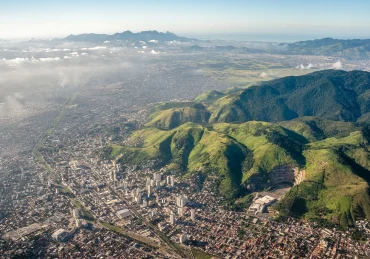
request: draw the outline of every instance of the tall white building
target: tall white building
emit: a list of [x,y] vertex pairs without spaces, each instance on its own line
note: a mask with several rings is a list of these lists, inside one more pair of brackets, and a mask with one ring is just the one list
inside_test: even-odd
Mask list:
[[175,181],[174,176],[170,176],[170,186],[174,187],[173,186],[175,185]]
[[147,189],[148,197],[150,197],[152,193],[152,186],[151,185],[147,185]]
[[184,233],[179,235],[179,240],[181,244],[183,244],[188,240],[187,235],[188,234]]
[[136,190],[136,195],[137,197],[140,193],[141,195],[141,190],[142,189],[138,188]]
[[142,196],[140,192],[137,196],[136,194],[135,200],[137,203],[141,203],[142,199]]
[[195,221],[196,213],[195,214],[195,209],[191,209],[190,214],[191,212],[191,220],[194,221]]
[[176,198],[176,202],[177,206],[181,208],[185,206],[186,205],[188,201],[186,196],[183,196],[181,195]]
[[79,213],[78,209],[73,209],[72,213],[75,219],[78,219],[79,217]]
[[153,173],[153,180],[155,181],[159,181],[160,183],[161,179],[161,174],[157,173]]
[[176,221],[175,214],[173,212],[171,212],[170,217],[170,224],[174,225],[175,223],[176,225]]
[[178,214],[179,216],[183,216],[183,208],[178,208]]
[[170,176],[166,176],[166,184],[170,185],[171,179],[170,181],[171,177]]

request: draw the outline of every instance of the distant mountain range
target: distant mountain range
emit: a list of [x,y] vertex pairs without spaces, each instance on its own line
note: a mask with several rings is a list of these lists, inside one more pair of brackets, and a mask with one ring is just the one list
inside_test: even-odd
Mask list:
[[[258,49],[257,47],[253,48],[237,47],[231,45],[223,46],[203,47],[205,46],[193,45],[187,49],[191,51],[224,51],[246,53],[274,53],[300,55],[314,55],[333,56],[351,59],[368,59],[370,56],[370,39],[357,39],[345,40],[328,38],[304,41],[287,44],[280,44],[276,49],[276,45],[272,45],[271,48]],[[155,30],[145,31],[135,33],[127,30],[123,32],[111,35],[105,34],[97,34],[91,33],[85,34],[71,35],[59,40],[81,42],[90,42],[101,43],[105,41],[115,41],[119,40],[130,41],[143,41],[148,42],[152,41],[152,43],[169,41],[190,42],[196,43],[201,41],[194,38],[181,37],[171,32],[159,32]]]
[[370,219],[370,110],[370,73],[359,71],[350,72],[331,70],[326,70],[302,76],[281,78],[232,93],[222,93],[214,91],[200,95],[192,102],[174,102],[158,104],[150,111],[149,122],[141,129],[134,132],[130,138],[132,145],[108,145],[102,155],[109,159],[119,158],[122,163],[140,164],[149,160],[157,160],[167,168],[189,177],[218,177],[215,181],[217,192],[228,200],[235,208],[248,207],[255,191],[262,191],[284,184],[294,185],[282,200],[277,203],[275,207],[282,215],[289,215],[315,221],[324,226],[342,225],[343,227],[352,226],[356,220],[364,218]]
[[334,56],[352,59],[366,59],[370,57],[370,39],[353,39],[345,40],[329,38],[325,38],[321,39],[311,40],[305,41],[301,41],[290,44],[288,44],[288,53],[292,54],[311,55]]
[[104,34],[94,34],[94,33],[74,35],[70,35],[61,40],[69,41],[84,42],[94,42],[115,41],[119,40],[138,41],[147,41],[145,42],[154,41],[178,41],[183,42],[196,41],[196,39],[189,38],[183,37],[178,36],[173,33],[169,32],[159,32],[155,30],[149,31],[144,31],[136,33],[127,30],[121,33],[116,33],[112,35]]

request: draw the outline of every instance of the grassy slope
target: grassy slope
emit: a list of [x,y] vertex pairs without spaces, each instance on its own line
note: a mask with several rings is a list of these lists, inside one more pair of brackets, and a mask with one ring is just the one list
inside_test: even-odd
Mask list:
[[[364,155],[369,155],[362,148],[366,141],[360,132],[356,131],[343,138],[336,138],[334,137],[308,144],[304,154],[306,158],[306,180],[299,185],[292,188],[283,201],[278,205],[282,211],[291,209],[290,213],[295,216],[304,216],[309,219],[316,219],[321,217],[332,222],[334,221],[343,225],[352,225],[355,217],[365,217],[370,218],[370,210],[369,197],[368,193],[370,172],[356,162],[356,158],[360,157]],[[345,153],[353,155],[352,158]]]
[[165,103],[154,106],[149,117],[151,121],[145,125],[151,127],[155,127],[161,129],[172,129],[177,127],[187,122],[201,123],[207,123],[210,116],[210,114],[204,105],[199,103],[187,102],[179,102],[172,105],[169,103]]
[[195,100],[196,102],[209,104],[212,103],[221,98],[224,96],[225,96],[225,94],[214,90],[207,92],[200,95],[195,98]]
[[368,192],[370,179],[370,159],[370,153],[367,149],[367,139],[357,126],[351,123],[321,120],[310,117],[276,124],[252,121],[240,124],[220,123],[212,124],[209,128],[193,123],[186,123],[171,130],[164,130],[152,127],[147,127],[132,134],[132,140],[142,140],[143,144],[139,147],[127,147],[111,145],[111,157],[115,157],[121,154],[123,162],[139,163],[149,159],[160,159],[165,163],[170,163],[169,168],[188,173],[199,171],[206,173],[215,173],[220,179],[219,192],[228,198],[236,198],[243,188],[241,184],[250,181],[251,176],[260,174],[263,181],[268,182],[268,172],[276,166],[287,164],[304,168],[306,172],[306,180],[298,186],[294,186],[278,206],[281,211],[289,210],[291,215],[309,218],[319,218],[340,223],[344,225],[351,225],[355,217],[365,217],[370,218],[370,201]]
[[296,132],[311,141],[315,141],[324,139],[330,137],[340,137],[347,136],[349,133],[359,129],[354,123],[349,122],[337,121],[333,121],[325,120],[314,117],[303,117],[288,121],[279,122],[278,124],[286,128]]
[[214,124],[214,130],[225,133],[238,141],[244,145],[253,152],[253,161],[252,167],[245,171],[243,175],[243,183],[254,174],[263,174],[269,172],[276,166],[289,164],[293,166],[303,165],[304,161],[304,158],[301,154],[303,144],[306,140],[293,132],[274,124],[263,122],[256,122],[253,121],[241,124],[232,124],[224,123]]
[[166,163],[171,163],[170,168],[191,173],[196,171],[209,172],[213,172],[221,178],[220,192],[224,195],[230,198],[235,196],[238,192],[240,187],[242,175],[241,168],[241,162],[246,158],[247,151],[242,145],[225,135],[208,129],[196,124],[191,123],[187,123],[175,129],[168,131],[162,130],[155,128],[146,128],[137,132],[132,135],[133,140],[143,139],[143,146],[133,148],[113,145],[112,156],[122,154],[121,161],[125,162],[136,163],[144,162],[146,160],[159,158]]

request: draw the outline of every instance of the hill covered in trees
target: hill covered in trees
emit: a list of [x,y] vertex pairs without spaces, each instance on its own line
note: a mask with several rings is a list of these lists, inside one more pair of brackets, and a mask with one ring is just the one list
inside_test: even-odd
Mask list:
[[289,44],[287,52],[290,54],[311,55],[334,56],[352,59],[368,59],[370,54],[370,39],[351,39],[347,40],[328,38],[321,39],[311,40],[305,41],[301,41]]
[[[183,177],[199,174],[217,177],[217,191],[231,202],[254,192],[274,188],[280,184],[289,184],[293,187],[276,207],[282,214],[350,226],[359,218],[370,218],[370,198],[369,194],[370,172],[370,152],[369,145],[370,131],[367,125],[369,111],[368,96],[370,88],[369,73],[357,71],[349,72],[328,70],[299,77],[289,77],[271,81],[235,93],[227,94],[212,92],[203,94],[193,102],[175,102],[158,104],[152,108],[148,123],[130,137],[132,145],[107,145],[104,154],[107,158],[117,158],[124,163],[138,164],[155,159]],[[276,175],[280,168],[285,168],[282,175]],[[297,174],[301,176],[297,182]]]

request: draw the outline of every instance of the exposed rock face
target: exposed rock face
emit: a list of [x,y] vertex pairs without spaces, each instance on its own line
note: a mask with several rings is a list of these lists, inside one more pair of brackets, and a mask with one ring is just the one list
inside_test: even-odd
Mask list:
[[293,186],[298,184],[302,182],[305,178],[305,171],[301,170],[297,167],[293,167],[288,165],[280,165],[282,166],[277,166],[272,170],[266,174],[261,174],[259,173],[254,175],[245,183],[245,187],[252,192],[256,191],[261,190],[267,187],[275,187],[279,185],[284,185],[288,184]]
[[293,185],[295,185],[301,183],[304,179],[305,172],[298,169],[300,168],[296,167],[292,167],[287,165],[282,165],[284,166],[277,166],[271,171],[269,173],[270,182],[271,186],[273,186],[284,183],[289,183]]

